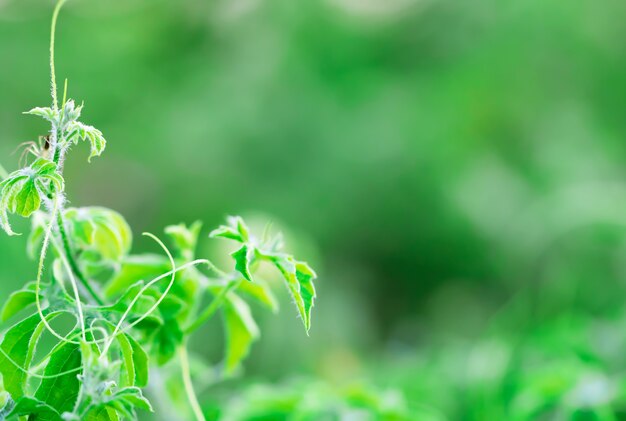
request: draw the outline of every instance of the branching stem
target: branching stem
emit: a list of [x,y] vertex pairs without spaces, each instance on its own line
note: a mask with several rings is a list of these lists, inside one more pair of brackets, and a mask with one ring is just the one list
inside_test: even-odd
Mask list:
[[231,281],[227,286],[222,289],[219,293],[213,300],[210,305],[206,308],[204,312],[200,314],[192,324],[185,329],[185,334],[188,335],[192,333],[196,330],[212,317],[222,304],[226,297],[229,292],[237,288],[241,282],[241,279],[236,281]]
[[56,218],[58,227],[62,242],[62,245],[70,267],[78,279],[94,300],[100,305],[104,305],[104,302],[90,284],[78,266],[73,254],[65,228],[64,221],[61,212],[57,212]]

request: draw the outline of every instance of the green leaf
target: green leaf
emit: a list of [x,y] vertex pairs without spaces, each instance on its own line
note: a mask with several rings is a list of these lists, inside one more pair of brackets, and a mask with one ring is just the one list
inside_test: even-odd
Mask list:
[[100,156],[106,148],[106,141],[101,131],[93,127],[77,121],[73,121],[68,123],[66,130],[68,134],[65,138],[70,142],[76,144],[80,141],[89,141],[91,150],[88,160],[89,162],[93,157]]
[[15,197],[14,201],[14,205],[11,210],[16,213],[24,217],[29,217],[34,212],[40,208],[41,202],[39,191],[38,191],[33,178],[29,178],[22,186],[22,187]]
[[0,313],[0,320],[4,322],[28,307],[35,304],[36,300],[36,295],[34,291],[29,289],[24,289],[12,293],[5,302]]
[[302,319],[307,333],[310,329],[311,325],[311,312],[316,294],[313,282],[316,276],[313,270],[305,262],[296,262],[291,256],[285,255],[275,255],[270,258],[282,274]]
[[21,397],[16,403],[10,415],[13,416],[29,416],[29,421],[63,421],[62,417],[56,409],[37,399],[30,397]]
[[179,323],[175,319],[164,320],[163,325],[159,327],[154,336],[152,353],[156,355],[156,360],[159,365],[163,365],[175,357],[178,348],[183,341],[184,335]]
[[[88,311],[95,313],[94,317],[98,316],[97,312],[114,313],[119,313],[121,314],[127,311],[132,301],[134,300],[144,287],[144,281],[139,281],[129,287],[123,295],[113,304],[108,306],[88,307]],[[135,302],[129,314],[131,318],[135,315],[140,316],[150,310],[157,300],[145,291]]]
[[135,410],[136,408],[150,412],[154,412],[150,403],[143,395],[140,388],[135,387],[128,387],[119,390],[109,397],[107,399],[101,406],[111,408],[118,412],[128,419],[136,419]]
[[58,124],[58,116],[59,118],[58,112],[49,107],[37,107],[23,113],[26,114],[33,115],[41,117],[45,119],[54,124]]
[[142,279],[147,280],[152,279],[172,269],[168,260],[161,255],[145,254],[143,255],[132,255],[123,259],[121,263],[121,269],[111,281],[105,286],[105,296],[110,297],[117,296],[125,291],[138,280]]
[[130,343],[132,350],[133,360],[135,367],[135,385],[139,387],[147,387],[149,380],[149,358],[146,352],[142,347],[133,337],[129,335],[128,340]]
[[254,258],[254,249],[244,244],[241,248],[230,254],[235,260],[235,269],[248,281],[252,282],[252,276],[250,270],[250,266]]
[[235,294],[231,292],[225,300],[222,308],[226,334],[226,345],[224,367],[225,372],[228,376],[235,371],[248,354],[252,343],[260,336],[260,331],[253,318],[249,307],[247,303]]
[[64,216],[68,230],[73,238],[77,239],[76,243],[77,247],[84,255],[89,257],[84,263],[91,265],[96,265],[99,259],[104,265],[109,264],[117,265],[129,252],[132,244],[132,232],[127,222],[119,213],[103,207],[85,207],[81,208],[70,208],[65,211]]
[[56,171],[57,166],[52,162],[43,158],[39,158],[28,167],[19,170],[12,173],[0,183],[0,223],[5,231],[10,235],[14,235],[8,220],[8,213],[16,213],[27,218],[41,207],[41,196],[46,195],[55,191],[63,191],[64,187],[63,178]]
[[[44,374],[47,378],[43,379],[35,393],[34,397],[52,407],[60,413],[68,412],[72,411],[80,389],[80,383],[76,372],[67,372],[81,367],[82,363],[81,349],[79,345],[71,343],[62,343],[54,348],[45,369]],[[62,373],[67,373],[59,376],[57,376]]]
[[85,417],[83,421],[119,421],[120,419],[115,410],[111,408],[107,407],[98,407],[89,411]]
[[[11,396],[15,401],[24,395],[24,390],[28,377],[25,371],[29,369],[35,350],[36,346],[44,327],[39,314],[34,314],[11,327],[6,333],[0,345],[0,373],[2,374],[5,390],[9,392]],[[44,315],[49,321],[60,313],[47,314],[44,311]]]

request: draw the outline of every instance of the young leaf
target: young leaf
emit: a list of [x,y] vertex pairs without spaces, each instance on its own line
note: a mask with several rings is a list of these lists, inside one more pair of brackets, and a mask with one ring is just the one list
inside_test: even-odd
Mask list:
[[225,300],[223,306],[223,312],[226,335],[227,338],[226,347],[225,365],[224,370],[227,375],[232,374],[239,366],[242,360],[248,355],[251,345],[260,335],[259,329],[253,318],[249,307],[247,303],[235,294],[231,292]]
[[203,224],[199,221],[195,221],[192,225],[188,227],[184,224],[172,225],[165,228],[165,233],[168,234],[174,243],[181,257],[186,260],[192,260],[194,257],[199,235]]
[[80,141],[89,141],[91,150],[88,160],[90,162],[93,157],[100,156],[106,147],[106,141],[101,131],[93,127],[77,121],[71,121],[67,126],[66,132],[68,132],[67,141],[76,144]]

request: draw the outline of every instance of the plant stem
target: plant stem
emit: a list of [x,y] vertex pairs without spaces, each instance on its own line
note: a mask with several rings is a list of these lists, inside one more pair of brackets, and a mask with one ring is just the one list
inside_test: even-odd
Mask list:
[[195,416],[197,421],[206,421],[206,420],[202,411],[197,397],[193,388],[190,369],[187,348],[184,343],[179,349],[179,355],[182,375],[186,393],[191,407]]
[[4,167],[0,164],[0,179],[2,179],[7,178],[9,174],[8,173]]
[[89,283],[82,273],[73,255],[65,227],[64,221],[62,217],[61,212],[57,212],[56,216],[63,247],[68,261],[71,268],[74,273],[84,287],[99,305],[103,305],[104,302]]
[[62,7],[66,0],[59,0],[56,5],[53,13],[51,25],[50,40],[50,65],[51,87],[51,92],[54,110],[58,110],[57,88],[56,79],[55,69],[54,54],[56,25],[59,13]]
[[183,331],[187,335],[191,334],[211,318],[221,305],[229,292],[236,288],[240,284],[241,280],[240,280],[230,282],[227,286],[223,288],[201,315],[197,317],[195,321]]

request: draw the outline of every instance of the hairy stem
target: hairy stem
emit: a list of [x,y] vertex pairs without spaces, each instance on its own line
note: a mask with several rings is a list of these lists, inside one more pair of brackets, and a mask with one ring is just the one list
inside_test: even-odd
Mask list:
[[56,80],[54,55],[55,51],[55,38],[56,26],[58,18],[59,13],[66,0],[59,0],[57,3],[53,13],[51,25],[50,42],[50,67],[51,87],[51,91],[53,106],[54,110],[58,110],[57,87]]
[[191,407],[197,421],[206,421],[193,387],[189,362],[188,354],[186,345],[182,345],[179,349],[179,355],[182,375],[186,393]]
[[212,317],[222,304],[228,293],[237,287],[238,287],[241,282],[241,280],[231,282],[219,292],[219,294],[215,297],[211,303],[196,319],[191,325],[186,328],[184,332],[188,335],[192,333],[196,330]]
[[64,251],[71,269],[84,287],[99,305],[103,305],[104,301],[99,296],[90,284],[83,274],[74,258],[66,231],[64,221],[60,211],[57,211],[56,217]]

